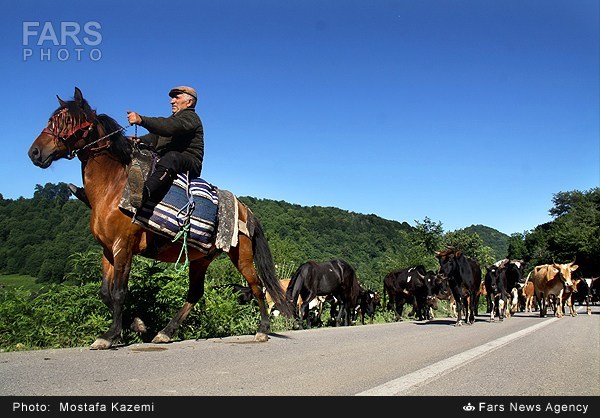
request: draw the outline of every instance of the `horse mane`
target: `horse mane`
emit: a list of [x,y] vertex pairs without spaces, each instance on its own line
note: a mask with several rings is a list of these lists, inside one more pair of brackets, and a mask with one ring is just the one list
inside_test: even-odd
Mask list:
[[122,164],[127,165],[132,161],[132,144],[123,134],[122,127],[111,117],[105,114],[101,114],[97,116],[97,120],[103,127],[106,133],[109,134],[116,132],[110,136],[112,142],[110,149],[113,154]]
[[74,100],[70,101],[64,101],[59,98],[61,106],[52,113],[51,118],[54,117],[60,113],[66,108],[69,115],[73,117],[76,121],[86,120],[93,121],[96,117],[96,113],[84,98],[81,103]]
[[[102,126],[106,135],[110,134],[111,145],[109,149],[112,154],[124,165],[128,165],[132,159],[132,144],[122,133],[122,127],[111,117],[105,114],[99,114],[98,116],[85,99],[68,101],[63,101],[59,99],[61,106],[52,113],[51,118],[57,118],[58,122],[62,124],[71,124],[74,122],[78,124],[86,120]],[[68,115],[73,119],[70,121],[60,117],[61,112],[66,108]]]

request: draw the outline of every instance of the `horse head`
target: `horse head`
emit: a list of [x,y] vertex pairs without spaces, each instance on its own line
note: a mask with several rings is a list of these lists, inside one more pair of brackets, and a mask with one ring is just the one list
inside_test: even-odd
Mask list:
[[79,88],[75,87],[74,101],[65,101],[57,96],[60,105],[51,115],[46,126],[34,141],[28,151],[28,155],[34,165],[44,168],[49,167],[53,161],[63,158],[72,159],[80,149],[86,146],[87,137],[97,123],[95,113],[84,98]]

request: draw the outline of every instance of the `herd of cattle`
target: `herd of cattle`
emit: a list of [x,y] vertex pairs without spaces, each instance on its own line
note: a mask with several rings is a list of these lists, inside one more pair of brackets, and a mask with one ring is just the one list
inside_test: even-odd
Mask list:
[[[524,261],[505,259],[485,268],[483,272],[478,262],[459,251],[448,250],[435,253],[440,265],[438,271],[427,270],[421,265],[389,272],[383,280],[383,305],[379,292],[363,287],[359,282],[354,268],[343,260],[338,259],[325,262],[308,261],[300,266],[290,279],[280,281],[288,299],[296,308],[295,328],[322,326],[321,315],[326,302],[330,307],[330,318],[334,325],[351,325],[359,316],[363,325],[366,315],[372,322],[377,309],[382,306],[394,312],[396,319],[401,321],[405,305],[410,305],[414,316],[419,320],[429,320],[433,318],[433,311],[438,309],[438,300],[448,300],[456,326],[475,321],[481,296],[485,298],[490,321],[505,319],[518,311],[531,312],[538,309],[541,317],[545,317],[550,307],[558,318],[563,316],[567,305],[572,316],[576,315],[573,303],[587,304],[587,313],[591,314],[590,305],[600,301],[600,280],[596,278],[582,278],[575,262],[561,264],[557,263],[536,266],[526,275]],[[252,291],[247,287],[233,285],[235,291],[239,292],[240,303],[249,303],[252,299]],[[273,314],[277,315],[277,308],[267,292],[266,300]]]

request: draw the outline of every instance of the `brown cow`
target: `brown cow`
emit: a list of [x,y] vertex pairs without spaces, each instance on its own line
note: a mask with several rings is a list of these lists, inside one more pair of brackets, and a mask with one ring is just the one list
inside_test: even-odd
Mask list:
[[[268,312],[273,312],[274,307],[275,303],[271,297],[269,293],[270,292],[265,291],[265,296],[268,307]],[[285,293],[289,284],[290,280],[291,279],[281,279],[279,282],[281,286],[284,293]]]
[[534,283],[530,279],[529,275],[526,281],[521,290],[522,294],[525,299],[525,312],[532,312],[537,309],[536,306],[538,305],[534,305],[535,299],[535,294]]
[[577,316],[577,313],[572,303],[572,297],[574,293],[577,293],[577,288],[579,283],[582,279],[573,279],[573,287],[567,287],[563,295],[562,304],[562,308],[563,314],[565,311],[565,306],[569,307],[571,317],[572,316]]
[[540,317],[545,317],[547,314],[547,309],[553,297],[556,301],[555,317],[563,317],[563,300],[566,287],[573,288],[573,282],[571,278],[571,273],[579,267],[573,263],[560,264],[554,263],[550,265],[544,265],[536,266],[533,271],[533,280],[536,297],[540,305]]

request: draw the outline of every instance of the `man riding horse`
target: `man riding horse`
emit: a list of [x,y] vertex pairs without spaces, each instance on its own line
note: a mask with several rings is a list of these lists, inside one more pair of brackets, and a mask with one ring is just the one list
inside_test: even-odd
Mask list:
[[[35,166],[46,169],[58,160],[78,158],[80,162],[86,200],[90,207],[90,232],[102,248],[102,282],[98,295],[111,313],[111,323],[107,330],[96,338],[90,349],[110,349],[121,337],[124,318],[130,319],[131,315],[125,315],[129,276],[134,256],[139,255],[162,262],[179,263],[185,238],[173,239],[133,221],[121,208],[121,203],[136,150],[133,142],[122,134],[123,129],[111,116],[97,113],[84,98],[81,90],[76,87],[73,101],[64,101],[58,97],[59,106],[51,115],[46,125],[32,143],[27,154]],[[184,303],[174,316],[152,339],[152,343],[168,343],[202,297],[208,266],[221,254],[225,252],[238,271],[246,280],[259,306],[260,322],[254,340],[260,342],[268,342],[270,330],[270,318],[265,300],[267,290],[282,313],[289,317],[294,317],[294,307],[287,299],[277,276],[271,250],[259,220],[248,207],[230,192],[208,184],[207,198],[194,194],[194,202],[206,201],[202,207],[210,209],[210,217],[201,219],[205,246],[194,247],[187,240],[186,259],[188,266],[188,288]],[[195,91],[187,87],[171,89],[173,114],[170,118],[149,118],[130,112],[130,122],[148,127],[154,146],[162,149],[160,173],[170,175],[169,170],[181,169],[190,170],[191,175],[199,175],[203,153],[201,124],[193,109],[195,102]],[[147,330],[140,317],[133,317],[132,329],[141,333]],[[184,155],[190,148],[192,157],[168,157],[168,151],[174,151]],[[213,225],[231,226],[219,236],[219,228]],[[176,138],[182,138],[183,144],[175,144]],[[173,166],[166,165],[168,161],[175,162]]]
[[[138,125],[147,129],[149,133],[139,137],[129,137],[134,141],[142,144],[157,152],[159,159],[153,172],[145,179],[141,166],[134,160],[129,171],[130,204],[139,210],[150,197],[154,202],[160,202],[168,191],[178,173],[188,172],[190,179],[199,177],[201,173],[204,153],[204,142],[203,125],[195,109],[197,101],[197,95],[194,88],[187,86],[180,86],[171,89],[169,93],[172,113],[169,117],[155,117],[143,116],[131,111],[127,112],[128,122],[132,125]],[[89,206],[83,189],[70,185],[69,186],[74,195]]]

